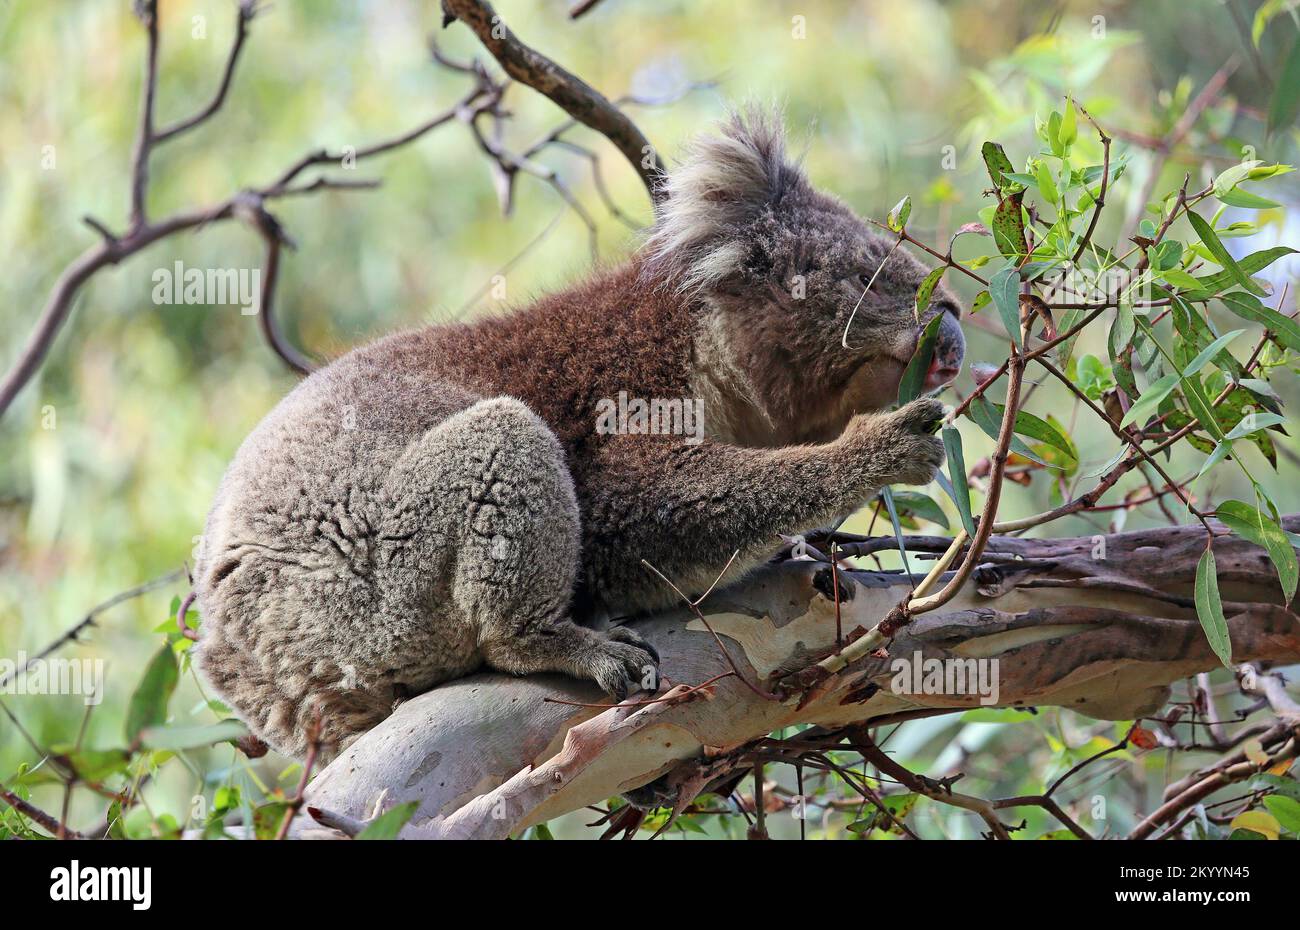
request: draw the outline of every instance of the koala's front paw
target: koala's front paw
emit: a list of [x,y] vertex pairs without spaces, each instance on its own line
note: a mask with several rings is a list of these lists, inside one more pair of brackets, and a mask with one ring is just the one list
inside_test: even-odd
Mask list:
[[873,462],[879,464],[879,485],[896,484],[923,485],[929,483],[944,460],[944,446],[937,434],[941,428],[946,411],[944,404],[933,398],[920,398],[905,405],[895,412],[866,419],[861,427],[862,435],[859,440],[865,447],[863,454],[870,456]]
[[657,690],[659,680],[658,667],[659,657],[656,650],[639,635],[629,628],[620,626],[611,629],[584,662],[587,675],[615,700],[622,701],[631,693],[641,690],[652,691]]

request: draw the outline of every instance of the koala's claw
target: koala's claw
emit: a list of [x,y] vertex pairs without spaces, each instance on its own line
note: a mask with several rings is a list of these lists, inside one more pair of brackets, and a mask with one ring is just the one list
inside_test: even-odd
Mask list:
[[621,642],[640,647],[651,654],[656,664],[660,661],[660,657],[656,649],[639,634],[632,629],[624,626],[614,626],[607,632],[608,638]]
[[621,702],[631,693],[641,690],[657,690],[659,677],[657,652],[636,633],[624,627],[617,627],[609,631],[605,640],[599,644],[588,661],[588,674],[611,698]]

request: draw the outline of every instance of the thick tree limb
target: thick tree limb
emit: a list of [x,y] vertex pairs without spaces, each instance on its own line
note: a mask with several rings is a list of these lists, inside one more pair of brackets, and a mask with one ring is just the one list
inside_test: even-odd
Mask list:
[[[479,674],[412,699],[323,770],[307,791],[307,804],[359,822],[396,803],[413,800],[421,805],[403,834],[414,838],[501,837],[645,784],[666,773],[689,794],[726,770],[735,751],[786,725],[810,723],[832,729],[904,714],[965,709],[980,704],[977,695],[894,693],[892,658],[997,658],[999,674],[998,706],[1063,706],[1102,719],[1128,719],[1156,712],[1167,700],[1171,683],[1217,666],[1196,617],[1190,594],[1205,535],[1199,525],[1059,541],[992,537],[969,586],[940,610],[916,616],[888,645],[888,654],[871,653],[788,700],[764,699],[736,678],[704,623],[685,608],[634,622],[663,657],[663,671],[682,695],[689,685],[719,679],[681,700],[646,703],[647,694],[612,709],[559,703],[603,701],[593,688],[566,678]],[[834,648],[836,606],[817,577],[826,567],[810,562],[786,562],[709,597],[701,608],[747,679],[767,682],[814,662]],[[1281,589],[1265,552],[1226,534],[1214,543],[1236,662],[1300,662],[1300,617],[1280,606]],[[874,626],[906,592],[900,575],[854,572],[840,607],[845,629],[859,633]],[[294,830],[305,837],[322,828],[302,815]],[[1300,516],[1286,519],[1288,529],[1300,529]]]

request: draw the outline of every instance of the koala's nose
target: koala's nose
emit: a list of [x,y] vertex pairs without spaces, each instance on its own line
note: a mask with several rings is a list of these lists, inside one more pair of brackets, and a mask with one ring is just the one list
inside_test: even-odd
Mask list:
[[955,305],[945,303],[943,316],[940,322],[931,363],[925,381],[925,386],[927,390],[939,387],[952,381],[958,375],[964,355],[965,345],[964,335],[958,322],[959,313]]

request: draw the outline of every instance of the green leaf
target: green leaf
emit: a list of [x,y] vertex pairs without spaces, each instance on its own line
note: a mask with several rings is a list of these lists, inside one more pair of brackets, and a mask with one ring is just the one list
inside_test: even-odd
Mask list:
[[972,513],[970,491],[968,482],[961,436],[958,430],[950,425],[942,429],[942,437],[945,449],[951,483],[954,492],[953,497],[961,518],[962,524],[968,535],[975,536],[975,526]]
[[[1075,382],[1092,400],[1097,400],[1114,385],[1111,371],[1102,360],[1089,353],[1085,353],[1076,360],[1074,378]],[[1068,316],[1062,320],[1062,328],[1068,328],[1074,324],[1074,320]]]
[[1234,440],[1247,437],[1254,433],[1285,422],[1285,418],[1279,414],[1267,413],[1252,413],[1245,415],[1227,434],[1225,438],[1229,440]]
[[1180,380],[1180,386],[1184,397],[1187,401],[1192,413],[1204,428],[1217,440],[1223,441],[1227,438],[1222,430],[1210,401],[1199,379],[1192,377]]
[[1227,251],[1214,230],[1206,220],[1190,210],[1187,215],[1190,222],[1197,234],[1216,262],[1247,290],[1259,296],[1264,296],[1266,292],[1257,284],[1250,277]]
[[[1018,410],[1014,426],[1014,432],[1047,444],[1066,454],[1069,458],[1077,460],[1077,451],[1069,439],[1050,423],[1024,410]],[[988,402],[996,413],[996,417],[999,423],[1005,411],[1005,405]]]
[[901,406],[920,396],[924,388],[924,382],[931,364],[935,345],[944,314],[940,313],[933,317],[923,331],[918,341],[917,346],[900,380],[898,395],[898,402]]
[[[1005,408],[1001,405],[995,405],[982,396],[974,401],[968,409],[967,415],[991,438],[996,441],[999,437],[1002,417]],[[1035,453],[1021,440],[1013,436],[1009,448],[1018,455],[1045,466],[1051,464]]]
[[[1225,288],[1230,286],[1236,279],[1230,271],[1225,270],[1214,274],[1196,278],[1201,288],[1195,292],[1189,292],[1183,295],[1189,301],[1207,300]],[[1258,273],[1280,258],[1293,253],[1297,250],[1283,245],[1250,254],[1239,261],[1239,267],[1249,274]]]
[[1059,200],[1060,196],[1050,171],[1045,163],[1039,163],[1035,172],[1035,180],[1043,197],[1051,203],[1055,203]]
[[1217,582],[1217,569],[1214,555],[1211,549],[1207,548],[1199,561],[1194,586],[1195,603],[1199,620],[1211,647],[1225,667],[1231,668],[1231,646],[1227,623],[1223,610]]
[[370,822],[354,839],[359,840],[388,840],[395,839],[401,830],[415,813],[419,806],[418,802],[412,801],[394,806]]
[[1060,137],[1060,133],[1062,118],[1059,112],[1053,111],[1049,117],[1047,125],[1047,138],[1050,146],[1054,154],[1063,157],[1065,153]]
[[121,800],[115,799],[110,805],[108,810],[107,821],[109,825],[108,836],[109,839],[119,840],[128,839],[122,820]]
[[948,266],[944,265],[931,271],[922,282],[917,292],[915,304],[917,319],[927,310],[930,305],[934,289],[942,278]]
[[1008,333],[1017,346],[1021,346],[1020,331],[1019,293],[1020,284],[1019,271],[1013,266],[1009,265],[996,273],[990,281],[989,293]]
[[1266,0],[1256,11],[1251,30],[1252,43],[1258,50],[1263,32],[1270,21],[1284,11],[1291,0]]
[[1211,469],[1225,459],[1227,455],[1231,453],[1233,448],[1233,443],[1229,440],[1225,440],[1217,443],[1212,451],[1203,463],[1194,480],[1198,480]]
[[1218,198],[1221,202],[1230,206],[1246,209],[1271,209],[1281,206],[1278,202],[1267,199],[1244,189],[1238,188],[1221,194]]
[[131,758],[128,752],[122,749],[99,750],[91,749],[77,749],[70,747],[50,747],[66,759],[68,764],[82,781],[98,783],[106,780],[112,776],[126,772]]
[[887,485],[880,489],[880,496],[884,503],[889,516],[905,572],[909,577],[911,583],[911,572],[903,537],[902,529],[894,499],[892,488]]
[[1280,526],[1257,509],[1241,501],[1229,500],[1219,504],[1216,509],[1216,517],[1239,536],[1264,548],[1273,560],[1288,605],[1295,595],[1300,574],[1295,552],[1286,534]]
[[1133,306],[1129,301],[1122,301],[1118,306],[1115,320],[1110,333],[1110,348],[1112,356],[1116,356],[1123,352],[1132,342],[1136,328]]
[[1137,422],[1145,422],[1147,418],[1155,414],[1160,404],[1177,385],[1180,376],[1176,373],[1163,376],[1152,383],[1130,408],[1121,421],[1121,429]]
[[1007,186],[1003,174],[1014,173],[1014,168],[1001,145],[987,140],[982,147],[982,156],[991,179],[994,186],[1000,190]]
[[145,672],[130,700],[126,716],[126,738],[129,743],[134,743],[143,729],[164,724],[167,717],[167,708],[170,698],[178,683],[179,673],[176,659],[170,645],[164,645],[153,657],[146,668]]
[[1026,253],[1028,249],[1025,233],[1022,203],[1023,192],[1009,194],[1001,199],[994,213],[991,225],[995,242],[1003,256],[1009,258],[1018,258]]
[[1194,357],[1183,370],[1182,374],[1186,379],[1195,375],[1213,358],[1232,341],[1244,332],[1244,330],[1234,330],[1219,337]]
[[1300,833],[1300,802],[1288,797],[1270,796],[1263,799],[1264,805],[1282,827],[1291,833]]
[[1300,324],[1265,306],[1256,297],[1238,292],[1222,295],[1220,299],[1229,310],[1243,319],[1263,325],[1266,329],[1275,334],[1279,342],[1287,348],[1296,351],[1300,351]]
[[1148,250],[1150,259],[1150,266],[1154,271],[1161,272],[1174,268],[1179,265],[1183,252],[1183,244],[1175,240],[1165,240]]
[[1284,174],[1293,172],[1296,170],[1294,166],[1285,164],[1273,164],[1271,165],[1260,165],[1251,169],[1249,176],[1249,180],[1263,180]]
[[912,207],[910,196],[905,196],[889,213],[887,217],[887,225],[893,232],[902,232],[906,225],[911,213]]
[[1109,460],[1102,465],[1079,476],[1085,479],[1097,477],[1109,471],[1120,463],[1119,462],[1129,451],[1129,446],[1123,445]]
[[1280,76],[1276,83],[1269,109],[1268,120],[1268,131],[1270,135],[1279,129],[1293,125],[1300,110],[1300,37],[1297,37],[1290,50]]
[[253,810],[254,834],[257,839],[267,840],[274,839],[277,835],[281,825],[290,808],[288,803],[284,801],[271,801],[258,806]]
[[180,750],[209,746],[219,743],[232,741],[248,735],[249,731],[243,723],[237,720],[229,720],[209,725],[153,726],[145,728],[140,734],[143,746],[153,749]]
[[949,529],[949,520],[937,502],[927,495],[921,492],[895,489],[892,494],[896,508],[900,511],[940,525],[945,529]]
[[1263,788],[1268,788],[1280,795],[1300,801],[1300,782],[1293,778],[1270,774],[1262,774],[1254,777],[1250,784],[1251,788],[1257,790]]
[[1159,275],[1162,279],[1175,288],[1184,291],[1192,291],[1200,288],[1200,283],[1198,279],[1180,268],[1173,268],[1161,271]]
[[1058,134],[1059,141],[1063,149],[1068,149],[1077,138],[1077,117],[1073,100],[1071,96],[1068,100],[1061,118]]

